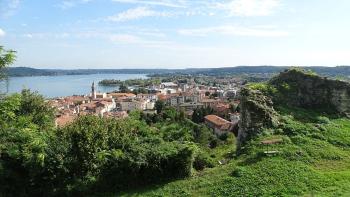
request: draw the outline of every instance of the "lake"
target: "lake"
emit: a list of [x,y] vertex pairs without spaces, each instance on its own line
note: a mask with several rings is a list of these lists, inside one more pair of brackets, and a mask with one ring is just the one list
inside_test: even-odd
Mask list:
[[11,93],[20,92],[23,88],[29,89],[33,91],[37,91],[41,94],[48,98],[75,95],[83,95],[91,93],[91,85],[94,81],[98,92],[108,92],[119,89],[117,87],[113,87],[99,86],[98,82],[104,79],[116,79],[120,80],[135,79],[141,79],[147,78],[146,74],[92,74],[90,75],[74,75],[52,76],[44,76],[22,77],[9,77],[9,79],[0,83],[0,93]]

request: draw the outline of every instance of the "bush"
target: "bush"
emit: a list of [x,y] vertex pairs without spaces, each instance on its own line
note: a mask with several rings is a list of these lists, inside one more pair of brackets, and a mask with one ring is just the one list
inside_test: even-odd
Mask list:
[[194,169],[198,170],[199,171],[204,169],[205,168],[211,168],[215,166],[215,160],[208,155],[208,153],[201,151],[196,156],[193,165]]
[[[195,145],[184,143],[179,143],[176,136],[182,136],[182,133],[177,133],[178,129],[174,129],[165,137],[166,141],[161,138],[161,135],[157,134],[144,122],[131,118],[122,120],[106,119],[100,118],[93,116],[84,116],[79,118],[76,122],[63,129],[62,133],[65,140],[71,144],[68,156],[70,176],[89,184],[97,189],[119,191],[127,188],[145,185],[165,180],[190,176],[195,153],[197,149]],[[92,177],[97,180],[93,184],[88,181]]]
[[317,117],[317,119],[318,123],[323,124],[329,124],[330,122],[329,118],[322,116],[321,116]]
[[219,139],[223,141],[226,141],[228,138],[229,134],[228,133],[224,133],[220,135],[219,134]]

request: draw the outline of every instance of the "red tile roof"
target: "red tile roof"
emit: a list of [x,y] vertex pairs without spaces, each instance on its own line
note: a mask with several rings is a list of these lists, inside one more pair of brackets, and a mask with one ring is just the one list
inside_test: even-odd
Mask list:
[[215,127],[220,128],[222,130],[226,130],[230,129],[230,128],[232,125],[232,123],[218,116],[214,115],[207,115],[206,117],[205,115],[205,120],[215,125]]

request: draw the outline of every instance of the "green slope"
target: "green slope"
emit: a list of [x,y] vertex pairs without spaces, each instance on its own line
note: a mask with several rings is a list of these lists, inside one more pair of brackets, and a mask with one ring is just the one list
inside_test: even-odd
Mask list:
[[[350,119],[335,117],[312,111],[308,111],[300,108],[285,108],[279,107],[278,112],[282,115],[283,127],[283,132],[271,134],[268,131],[253,140],[246,146],[245,153],[232,159],[228,164],[199,172],[195,172],[192,177],[185,180],[180,180],[131,191],[126,191],[120,194],[108,194],[112,196],[232,196],[350,196]],[[271,146],[270,150],[278,150],[280,154],[273,156],[267,156],[263,154],[265,147],[259,143],[262,139],[283,138],[283,143]],[[231,146],[227,145],[222,148],[228,152],[234,150],[234,145]]]

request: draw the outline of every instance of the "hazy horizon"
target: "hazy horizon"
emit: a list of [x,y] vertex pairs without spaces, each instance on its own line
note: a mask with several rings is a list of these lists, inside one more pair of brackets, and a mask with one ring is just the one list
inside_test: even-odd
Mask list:
[[117,68],[99,67],[94,67],[90,68],[86,67],[77,67],[67,68],[47,67],[43,68],[27,66],[23,66],[17,65],[19,66],[9,66],[13,68],[20,67],[31,68],[36,69],[40,69],[59,70],[59,69],[66,70],[85,69],[110,69],[156,69],[167,69],[171,70],[178,69],[182,70],[191,69],[214,69],[225,68],[244,67],[330,67],[328,68],[337,67],[344,67],[342,66],[350,67],[350,65],[343,65],[329,66],[309,65],[298,65],[294,66],[278,65],[239,65],[235,66],[215,67],[186,67],[182,68],[170,67],[159,67],[145,68],[139,67],[141,68],[135,67],[134,68],[122,67],[122,66]]
[[35,68],[74,69],[108,69],[183,68],[216,68],[223,67],[271,65],[301,66],[310,65],[327,66],[350,65],[350,41],[348,37],[350,30],[348,24],[350,1],[342,0],[337,1],[323,0],[296,1],[286,0],[209,0],[205,1],[175,0],[57,0],[46,1],[32,0],[2,0],[0,4],[0,44],[6,48],[18,51],[18,58],[14,66],[26,66]]

